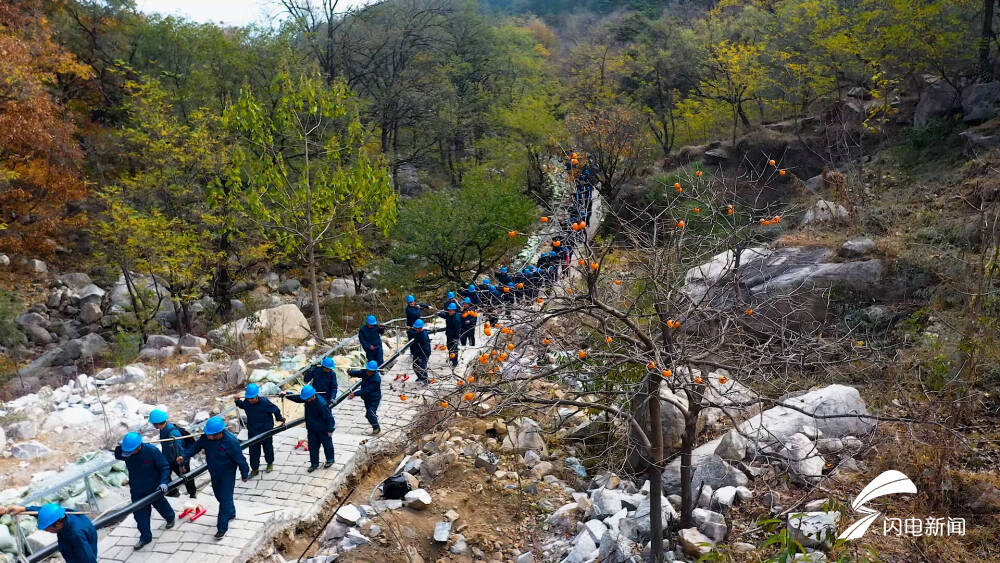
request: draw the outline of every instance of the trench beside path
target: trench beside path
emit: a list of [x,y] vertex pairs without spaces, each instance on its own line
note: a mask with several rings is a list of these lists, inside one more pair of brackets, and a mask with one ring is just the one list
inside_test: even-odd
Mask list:
[[[132,516],[110,529],[99,541],[99,561],[105,562],[154,563],[187,563],[245,562],[274,538],[279,531],[299,521],[316,517],[327,503],[357,469],[381,451],[390,451],[408,439],[419,412],[431,400],[436,387],[453,388],[453,384],[443,383],[451,372],[447,351],[437,350],[438,345],[445,345],[444,331],[430,335],[433,351],[428,365],[430,376],[439,382],[424,389],[416,383],[409,353],[403,353],[390,370],[382,375],[383,396],[378,412],[382,430],[380,435],[372,437],[370,425],[365,418],[363,401],[359,398],[345,400],[334,409],[336,428],[334,433],[335,465],[308,473],[309,458],[307,451],[293,449],[298,441],[307,439],[305,427],[301,425],[274,436],[275,464],[272,473],[262,472],[265,465],[262,455],[260,475],[243,484],[238,478],[235,490],[236,519],[231,521],[227,535],[220,540],[214,539],[218,507],[206,475],[198,479],[199,492],[196,500],[191,500],[181,486],[181,497],[168,498],[178,516],[186,506],[196,503],[206,507],[208,512],[193,522],[179,518],[173,530],[163,530],[163,519],[153,509],[152,516],[153,541],[138,552],[132,549],[139,536]],[[458,373],[478,357],[479,348],[461,348]],[[275,400],[290,420],[294,402]],[[393,381],[398,374],[408,374],[411,378],[405,383]],[[480,344],[486,341],[480,322],[476,339]],[[405,402],[400,399],[401,393],[408,396]],[[239,439],[247,439],[244,430]]]

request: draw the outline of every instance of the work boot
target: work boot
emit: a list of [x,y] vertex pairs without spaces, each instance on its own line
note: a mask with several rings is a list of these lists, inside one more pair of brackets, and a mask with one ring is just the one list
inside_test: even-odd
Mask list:
[[134,546],[133,549],[136,551],[140,550],[146,545],[152,542],[150,541],[152,540],[144,540],[140,539]]
[[215,539],[220,539],[224,537],[228,531],[224,531],[220,530],[218,531],[217,531],[215,535],[214,534]]
[[325,469],[330,468],[334,463],[334,461],[330,460],[331,461],[326,461],[323,466],[324,468]]
[[197,497],[197,493],[195,492],[196,493],[192,493],[189,495],[191,499],[196,499]]
[[259,469],[252,469],[248,476],[248,479],[252,478],[260,474]]
[[171,520],[165,524],[164,529],[168,530],[173,528],[176,520]]
[[378,427],[373,427],[372,432],[373,435],[376,435],[380,433],[381,431],[382,430]]
[[306,471],[310,473],[318,469],[318,465],[311,465]]
[[269,463],[266,465],[265,472],[269,473],[273,471],[273,463]]
[[180,496],[180,492],[176,489],[172,489],[167,492],[166,496],[169,497],[178,497]]

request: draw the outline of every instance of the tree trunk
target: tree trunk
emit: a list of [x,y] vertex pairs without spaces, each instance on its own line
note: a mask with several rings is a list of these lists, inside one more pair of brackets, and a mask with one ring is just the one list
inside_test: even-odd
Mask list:
[[994,9],[994,4],[996,0],[984,0],[984,10],[981,33],[979,54],[980,64],[980,71],[984,80],[992,80],[993,70],[990,58],[990,50],[994,35],[993,27]]
[[231,309],[231,303],[233,282],[227,261],[231,246],[230,234],[228,230],[224,230],[218,242],[218,247],[223,257],[220,261],[216,269],[212,286],[213,292],[212,296],[216,304],[214,315],[216,319],[224,319]]
[[682,438],[681,455],[681,501],[680,528],[688,528],[694,526],[692,517],[695,501],[693,493],[694,487],[693,479],[692,454],[697,438],[697,425],[700,408],[694,402],[694,397],[688,395],[688,402],[689,408],[685,415],[685,431]]
[[171,301],[175,316],[175,328],[180,338],[186,335],[183,314],[182,305],[179,299],[173,298]]
[[662,492],[662,478],[663,446],[659,392],[660,379],[654,371],[647,375],[647,395],[650,430],[649,434],[650,446],[647,462],[647,477],[650,483],[650,529],[651,551],[650,560],[656,563],[661,563],[663,559],[663,551]]
[[311,289],[312,298],[313,314],[315,326],[315,333],[320,340],[325,340],[322,322],[319,298],[319,291],[317,282],[316,267],[316,260],[314,246],[310,244],[308,255],[308,272]]

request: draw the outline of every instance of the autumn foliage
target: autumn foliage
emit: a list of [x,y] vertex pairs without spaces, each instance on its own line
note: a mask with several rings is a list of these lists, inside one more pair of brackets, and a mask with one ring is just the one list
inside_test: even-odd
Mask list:
[[79,170],[82,154],[75,138],[76,126],[53,92],[60,76],[86,76],[89,71],[55,41],[39,0],[0,3],[0,95],[0,219],[3,229],[0,238],[0,251],[22,252],[27,251],[41,252],[52,251],[57,243],[52,237],[61,223],[67,220],[66,204],[81,198],[85,192],[85,184]]

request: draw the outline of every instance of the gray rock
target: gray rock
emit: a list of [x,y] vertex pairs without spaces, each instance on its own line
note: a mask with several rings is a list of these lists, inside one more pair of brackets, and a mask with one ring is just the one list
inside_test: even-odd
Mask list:
[[857,237],[844,242],[838,251],[839,255],[846,258],[853,258],[862,256],[868,254],[874,250],[875,246],[875,242],[870,237]]
[[716,455],[727,461],[741,461],[746,457],[747,439],[741,435],[736,430],[732,430],[724,435],[715,451]]
[[564,459],[564,465],[572,470],[576,473],[578,477],[583,478],[587,477],[587,470],[583,465],[578,458],[574,457],[569,457]]
[[74,292],[74,297],[81,305],[91,303],[100,304],[106,293],[103,289],[94,284],[90,284]]
[[32,459],[45,456],[51,453],[51,449],[43,444],[36,441],[31,441],[14,444],[11,449],[11,455],[16,459]]
[[420,469],[420,475],[423,480],[428,481],[435,479],[446,471],[458,458],[457,454],[449,451],[432,455],[425,459]]
[[852,453],[856,453],[861,451],[864,446],[863,442],[858,438],[852,435],[847,435],[842,438],[842,442],[844,449],[845,449]]
[[450,552],[457,555],[465,555],[468,553],[469,549],[467,542],[465,538],[462,534],[455,534],[455,540],[453,544],[449,549]]
[[338,509],[335,515],[336,519],[346,525],[351,526],[355,526],[362,517],[362,515],[359,508],[353,504],[348,503],[342,506]]
[[176,347],[178,344],[178,339],[174,337],[166,335],[149,335],[144,345],[147,348],[161,348]]
[[11,262],[10,257],[5,254],[0,254],[0,267],[9,267]]
[[[717,455],[711,454],[700,458],[694,467],[692,485],[697,487],[704,483],[715,489],[724,486],[745,486],[749,481],[744,473]],[[678,459],[669,464],[663,475],[662,483],[665,491],[669,493],[679,494],[681,489],[680,464]]]
[[[632,518],[636,525],[636,529],[641,536],[648,537],[651,533],[651,521],[650,517],[651,511],[650,504],[650,499],[647,495],[643,500]],[[678,519],[678,514],[674,509],[670,502],[666,498],[661,496],[661,520],[664,530],[668,528],[671,521]]]
[[533,450],[529,450],[524,453],[523,460],[526,467],[531,468],[541,461],[540,456]]
[[32,552],[37,551],[41,549],[57,542],[57,535],[43,530],[38,530],[25,537],[27,544]]
[[503,451],[512,451],[516,453],[523,454],[529,450],[544,454],[548,451],[543,438],[541,429],[535,421],[529,418],[521,417],[511,422],[508,426],[508,432],[502,444]]
[[848,223],[850,219],[850,214],[842,205],[824,200],[820,199],[807,210],[801,222],[802,226],[819,223]]
[[700,557],[708,554],[714,546],[714,542],[696,528],[687,528],[679,531],[678,536],[685,553],[691,556]]
[[351,297],[356,295],[356,290],[353,280],[342,278],[338,278],[331,281],[329,295],[332,298]]
[[1000,105],[1000,82],[994,82],[974,84],[965,87],[962,92],[961,99],[963,114],[963,121],[967,123],[979,123],[991,119],[997,115],[997,110]]
[[47,265],[44,261],[36,259],[28,259],[23,263],[22,270],[27,273],[36,274],[42,274],[47,273]]
[[574,529],[576,523],[583,514],[578,503],[573,502],[563,505],[550,515],[549,520],[549,524],[558,530],[567,531]]
[[[865,404],[857,390],[848,386],[836,384],[807,392],[798,396],[785,398],[782,402],[796,409],[780,406],[769,409],[741,424],[739,428],[744,435],[749,436],[758,449],[772,448],[777,449],[792,435],[798,433],[804,425],[814,425],[827,437],[844,437],[867,433],[872,427],[872,423],[863,418],[849,416],[837,418],[813,418],[809,413],[822,416],[837,415],[869,415]],[[847,438],[842,438],[847,448]],[[738,486],[747,483],[732,483]]]
[[595,490],[590,497],[593,504],[591,511],[595,517],[602,518],[613,515],[622,509],[622,494],[618,491],[602,487]]
[[424,510],[431,505],[431,496],[426,490],[421,488],[407,492],[403,500],[404,506],[417,510]]
[[629,510],[623,507],[623,509],[614,515],[605,519],[604,524],[615,533],[618,533],[620,529],[620,524],[624,519],[628,517]]
[[174,356],[178,351],[174,348],[143,348],[139,354],[139,359],[148,360],[164,360]]
[[531,474],[537,479],[541,479],[545,476],[551,473],[553,469],[552,463],[547,461],[540,461],[531,468]]
[[822,454],[835,454],[841,452],[844,448],[842,440],[838,438],[822,438],[816,441],[816,449]]
[[72,340],[64,346],[72,354],[81,360],[88,361],[102,357],[106,355],[110,352],[110,347],[106,341],[99,335],[95,333],[90,333],[80,338]]
[[440,521],[435,524],[433,535],[434,542],[444,543],[448,542],[451,534],[452,523],[449,521]]
[[600,543],[602,537],[608,528],[604,523],[596,519],[592,519],[583,523],[583,531],[590,534],[591,537],[595,542]]
[[710,508],[721,511],[724,513],[729,511],[735,502],[737,488],[733,486],[724,486],[714,491],[712,497],[710,504]]
[[235,359],[230,365],[223,382],[224,385],[230,387],[244,385],[247,381],[249,376],[247,364],[241,359]]
[[338,521],[334,520],[326,529],[320,541],[322,545],[327,545],[335,543],[345,536],[346,536],[350,527]]
[[340,541],[339,546],[342,551],[348,551],[369,543],[370,543],[370,540],[355,528],[350,528],[345,536]]
[[56,276],[55,280],[59,283],[68,287],[74,290],[77,290],[93,283],[92,280],[88,274],[80,272],[76,272],[72,273],[67,273]]
[[821,456],[814,443],[802,433],[796,433],[788,438],[779,453],[786,461],[789,472],[795,481],[807,484],[822,478],[822,471],[826,464],[825,459]]
[[531,552],[525,552],[518,555],[516,559],[516,563],[534,563],[534,558]]
[[280,293],[290,295],[294,294],[301,289],[302,286],[300,281],[293,278],[291,278],[286,280],[281,284],[279,289]]
[[86,324],[90,324],[98,322],[103,317],[103,313],[98,303],[91,302],[83,304],[80,308],[79,319]]
[[193,347],[202,348],[206,347],[208,343],[207,339],[188,333],[179,339],[178,344],[184,347]]
[[596,543],[588,533],[581,533],[576,538],[573,546],[568,555],[562,561],[562,563],[587,563],[593,559],[592,554],[598,549]]
[[30,440],[36,437],[39,431],[37,422],[29,419],[10,424],[6,429],[6,433],[9,439],[13,441],[19,441]]
[[30,324],[21,328],[26,332],[28,337],[32,343],[38,346],[45,346],[52,343],[53,339],[49,331],[39,324]]
[[742,486],[740,487],[736,487],[736,495],[738,500],[745,502],[752,500],[753,494],[751,490],[748,487]]
[[917,128],[925,127],[935,120],[946,118],[958,112],[962,107],[960,96],[958,91],[942,79],[936,79],[923,89],[914,113],[913,126]]
[[[675,405],[681,405],[683,409],[687,409],[687,397],[682,393],[675,393],[663,384],[659,389],[660,399],[660,422],[664,454],[668,455],[676,451],[680,448],[685,431],[685,418],[683,412]],[[643,428],[647,428],[649,424],[648,406],[644,401],[633,401],[632,413],[638,425]],[[647,455],[643,448],[635,447],[630,449],[628,456],[629,465],[634,468],[641,468]],[[637,434],[638,430],[630,426],[631,442],[638,445],[642,441]]]
[[31,325],[45,325],[47,321],[46,317],[36,312],[28,312],[18,316],[15,321],[18,326],[25,327]]
[[[123,368],[123,375],[126,382],[136,382],[145,380],[148,376],[144,368],[138,365],[128,365]],[[207,415],[202,421],[207,420],[208,416]]]
[[838,535],[838,524],[841,516],[839,512],[805,512],[803,513],[794,513],[788,516],[787,528],[792,538],[799,542],[805,547],[820,548],[830,548]]
[[713,487],[703,483],[698,490],[698,497],[696,500],[696,505],[707,508],[711,507],[712,496],[714,492]]
[[715,542],[723,541],[728,531],[724,515],[716,512],[699,508],[695,508],[692,513],[692,517],[698,529]]

